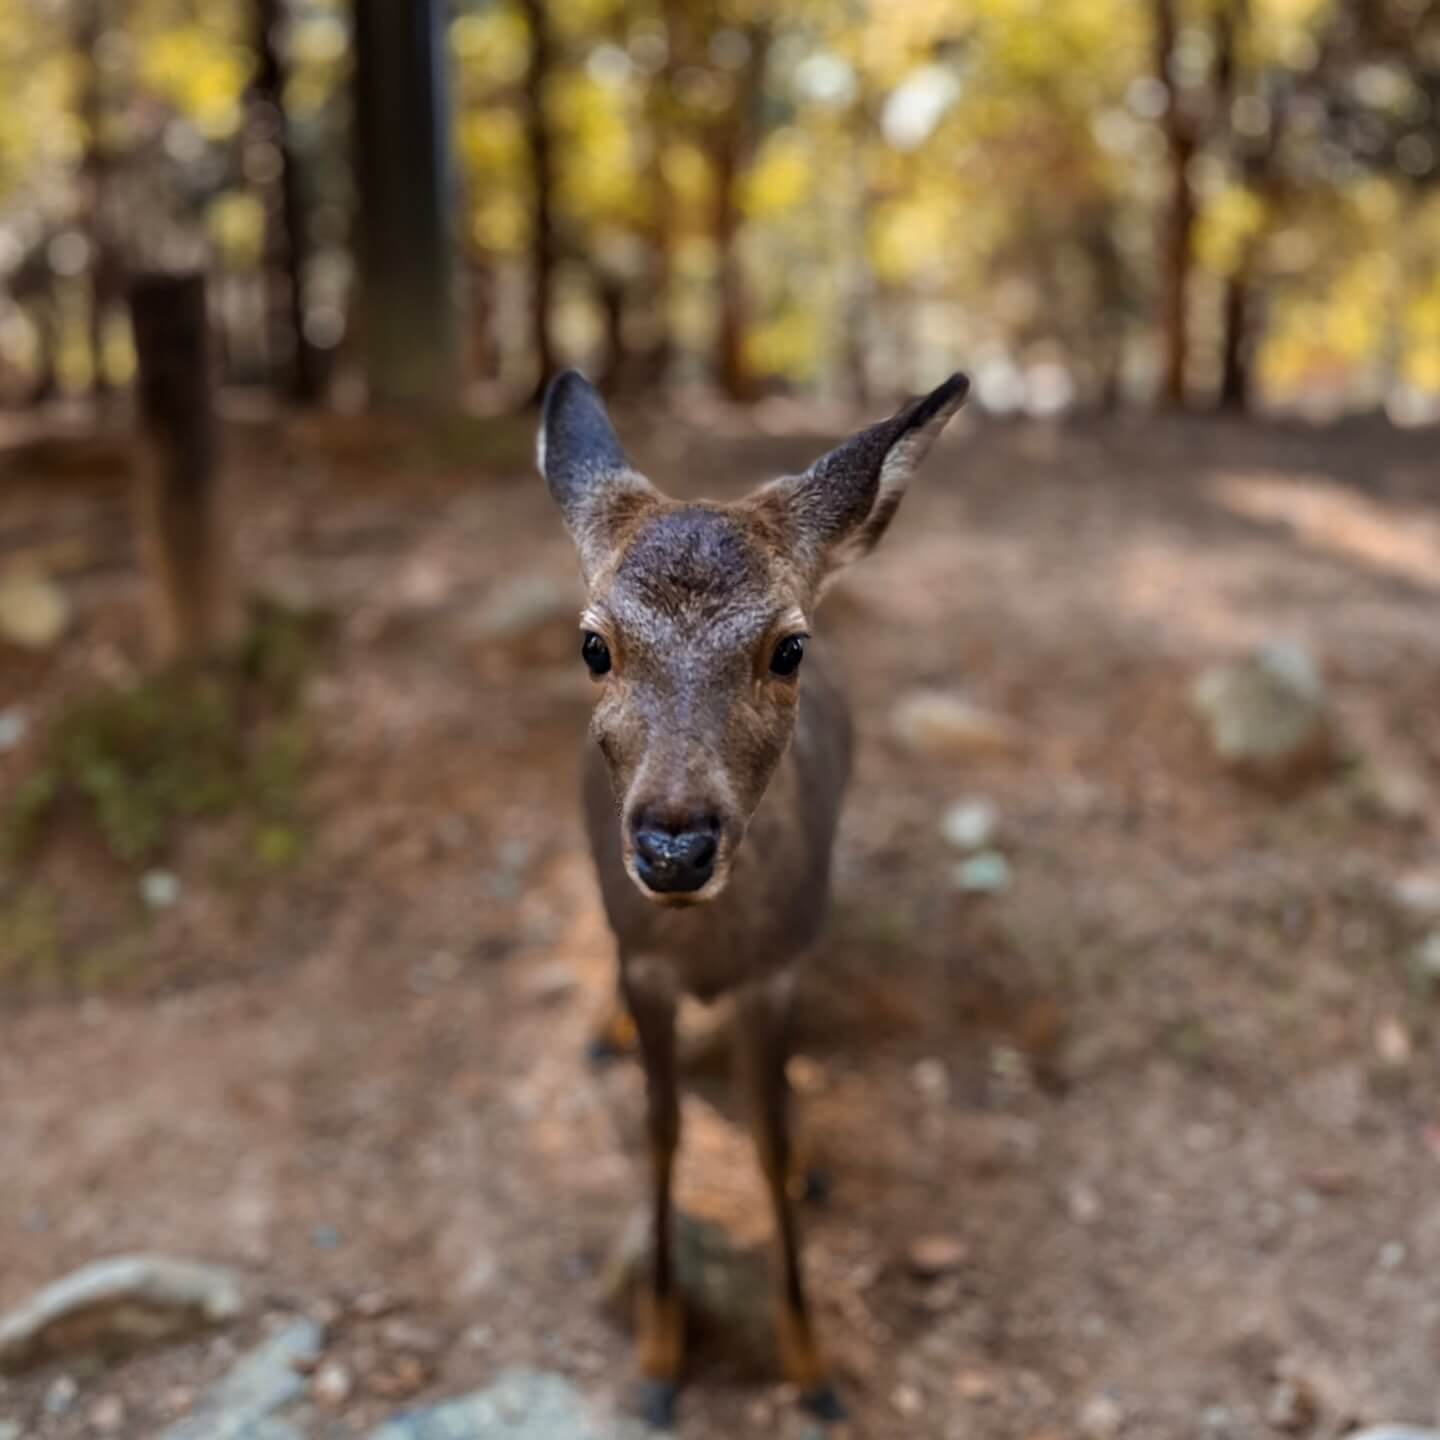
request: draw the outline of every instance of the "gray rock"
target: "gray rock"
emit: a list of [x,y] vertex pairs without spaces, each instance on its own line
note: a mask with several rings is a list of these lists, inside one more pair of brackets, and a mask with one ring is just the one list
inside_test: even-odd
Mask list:
[[992,844],[998,828],[999,816],[996,807],[989,801],[982,799],[971,799],[958,802],[947,809],[941,821],[941,834],[949,844],[962,851],[983,850]]
[[568,1381],[559,1375],[524,1370],[505,1370],[492,1385],[472,1395],[395,1417],[370,1434],[370,1440],[646,1440],[654,1434],[634,1420],[599,1414]]
[[238,1276],[228,1269],[159,1256],[135,1255],[94,1263],[52,1284],[0,1320],[0,1372],[16,1373],[54,1358],[79,1352],[120,1353],[150,1343],[175,1339],[207,1326],[228,1322],[243,1312],[244,1300]]
[[29,731],[29,721],[24,711],[18,706],[0,710],[0,754],[19,746]]
[[1410,916],[1423,920],[1440,918],[1440,870],[1430,871],[1413,871],[1399,878],[1391,888],[1396,906]]
[[296,1365],[318,1353],[324,1340],[321,1327],[309,1319],[293,1321],[248,1354],[201,1399],[193,1412],[164,1431],[159,1440],[294,1440],[300,1432],[277,1416],[277,1412],[304,1396],[309,1383]]
[[1305,648],[1292,642],[1271,642],[1240,662],[1210,667],[1197,678],[1192,691],[1192,703],[1204,721],[1214,754],[1235,771],[1262,781],[1290,780],[1323,768],[1335,758],[1335,738],[1329,698],[1315,660]]

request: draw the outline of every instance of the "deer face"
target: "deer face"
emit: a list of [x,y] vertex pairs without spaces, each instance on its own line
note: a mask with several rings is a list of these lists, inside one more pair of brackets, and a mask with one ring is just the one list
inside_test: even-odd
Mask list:
[[590,730],[609,767],[628,874],[643,894],[661,905],[706,902],[724,891],[734,855],[794,732],[811,613],[827,580],[840,566],[871,548],[895,513],[906,480],[969,388],[958,376],[890,419],[859,434],[800,476],[782,478],[734,504],[684,503],[667,498],[630,467],[595,390],[576,372],[566,372],[549,387],[540,435],[540,466],[576,544],[589,595],[581,623],[581,654],[600,690]]

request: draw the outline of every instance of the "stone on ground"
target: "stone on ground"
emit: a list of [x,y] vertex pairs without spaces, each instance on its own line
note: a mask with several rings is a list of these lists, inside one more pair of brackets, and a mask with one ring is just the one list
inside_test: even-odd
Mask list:
[[40,570],[14,568],[0,576],[0,637],[24,648],[40,651],[51,649],[62,637],[70,624],[71,606],[65,591]]
[[370,1440],[644,1440],[653,1433],[632,1419],[601,1414],[562,1376],[541,1372],[514,1370],[505,1372],[490,1386],[471,1395],[395,1417],[371,1433]]
[[944,839],[956,849],[969,852],[985,849],[993,844],[999,822],[998,811],[992,803],[983,799],[969,799],[957,802],[946,811],[941,820],[941,832]]
[[[723,1224],[680,1210],[675,1217],[674,1258],[686,1309],[687,1347],[696,1354],[713,1345],[727,1363],[750,1375],[774,1378],[776,1349],[771,1316],[772,1288],[767,1247],[743,1243]],[[649,1223],[647,1214],[638,1212],[621,1238],[607,1270],[604,1288],[611,1317],[624,1327],[633,1323],[640,1284],[648,1269]]]
[[939,758],[966,759],[1018,753],[1026,748],[1026,734],[1013,720],[982,708],[959,692],[920,688],[900,697],[891,714],[892,731],[903,745],[914,752]]
[[1239,662],[1212,666],[1198,677],[1192,691],[1192,702],[1205,723],[1211,747],[1219,759],[1238,773],[1261,782],[1282,782],[1304,778],[1325,768],[1335,759],[1335,733],[1329,697],[1314,658],[1303,646],[1290,642],[1271,642]]
[[300,1432],[277,1416],[280,1410],[305,1396],[309,1384],[300,1367],[322,1349],[323,1331],[314,1321],[303,1319],[290,1323],[246,1355],[199,1401],[192,1413],[164,1431],[159,1440],[294,1440]]
[[119,1354],[144,1345],[181,1338],[207,1326],[221,1324],[238,1317],[245,1305],[238,1276],[228,1269],[160,1256],[134,1255],[99,1261],[55,1282],[0,1319],[0,1372],[15,1373],[58,1357],[80,1353]]

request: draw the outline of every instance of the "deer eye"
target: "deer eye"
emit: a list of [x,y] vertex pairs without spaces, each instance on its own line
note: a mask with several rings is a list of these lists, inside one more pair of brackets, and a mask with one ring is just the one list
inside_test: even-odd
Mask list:
[[585,632],[580,654],[593,676],[599,677],[610,671],[612,663],[609,648],[601,636],[593,632]]
[[784,638],[778,643],[771,659],[770,671],[777,676],[787,677],[796,674],[803,658],[805,635],[792,635]]

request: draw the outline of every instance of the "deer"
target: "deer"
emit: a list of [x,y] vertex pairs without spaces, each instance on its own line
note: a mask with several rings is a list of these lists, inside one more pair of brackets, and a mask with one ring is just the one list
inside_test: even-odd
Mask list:
[[577,552],[585,593],[579,650],[598,690],[582,770],[583,813],[603,904],[618,949],[618,995],[633,1026],[645,1081],[650,1179],[647,1271],[639,1288],[636,1324],[641,1413],[658,1430],[673,1426],[684,1361],[684,1312],[673,1252],[672,1179],[680,1137],[676,1021],[680,999],[732,997],[737,1057],[752,1131],[775,1223],[775,1334],[783,1371],[812,1415],[828,1424],[847,1414],[822,1356],[803,1279],[793,1181],[795,1160],[788,1072],[798,973],[814,954],[829,907],[834,839],[851,768],[852,722],[843,690],[814,633],[816,606],[835,576],[874,547],[890,525],[913,473],[970,390],[960,373],[834,448],[801,474],[771,479],[738,501],[681,500],[664,494],[630,464],[598,390],[577,370],[567,370],[547,385],[537,441],[537,464]]

